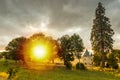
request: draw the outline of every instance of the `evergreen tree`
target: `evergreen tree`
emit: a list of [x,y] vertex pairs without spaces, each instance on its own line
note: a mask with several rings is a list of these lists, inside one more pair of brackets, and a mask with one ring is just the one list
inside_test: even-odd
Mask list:
[[113,47],[113,41],[112,37],[114,34],[113,28],[112,30],[111,27],[110,23],[109,18],[108,19],[105,15],[105,8],[103,7],[101,2],[99,2],[98,5],[97,9],[96,7],[95,15],[95,19],[93,21],[93,25],[91,34],[91,38],[90,41],[91,39],[92,48],[95,54],[100,54],[101,56],[102,66],[104,69],[106,58],[106,54],[111,52]]

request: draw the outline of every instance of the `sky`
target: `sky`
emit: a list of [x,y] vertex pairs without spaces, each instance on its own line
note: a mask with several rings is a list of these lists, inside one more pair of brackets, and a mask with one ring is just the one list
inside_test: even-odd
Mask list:
[[110,19],[112,27],[113,31],[114,29],[115,34],[113,37],[114,41],[115,40],[114,44],[114,48],[116,48],[120,49],[120,5],[120,0],[0,0],[0,49],[4,49],[11,40],[17,37],[23,36],[28,37],[35,33],[42,32],[43,32],[48,35],[51,36],[56,39],[62,36],[63,35],[67,35],[65,34],[71,35],[74,33],[75,33],[79,34],[82,39],[83,39],[84,45],[86,49],[91,49],[90,36],[91,31],[93,23],[93,19],[95,18],[95,10],[98,4],[98,2],[102,2],[106,10],[106,16]]

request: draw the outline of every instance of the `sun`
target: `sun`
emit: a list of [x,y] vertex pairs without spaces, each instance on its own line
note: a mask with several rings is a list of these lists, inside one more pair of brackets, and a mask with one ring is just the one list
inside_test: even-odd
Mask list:
[[27,63],[27,67],[33,69],[43,69],[41,68],[45,69],[44,68],[46,69],[46,64],[51,63],[53,60],[54,59],[57,57],[58,57],[59,49],[60,51],[59,45],[57,41],[57,40],[54,39],[50,36],[45,35],[41,33],[37,33],[39,34],[34,34],[30,37],[24,42],[23,47],[21,52],[23,53],[23,58],[26,65]]
[[38,59],[42,59],[46,56],[47,50],[45,46],[41,45],[37,45],[33,47],[33,53],[34,57]]

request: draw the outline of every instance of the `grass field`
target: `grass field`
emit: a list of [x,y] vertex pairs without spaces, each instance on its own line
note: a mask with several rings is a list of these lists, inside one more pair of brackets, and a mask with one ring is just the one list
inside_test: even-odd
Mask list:
[[[67,70],[64,68],[58,68],[51,70],[33,70],[27,69],[20,67],[19,66],[18,71],[16,74],[16,79],[14,80],[120,80],[120,77],[116,77],[113,73],[112,75],[112,72],[108,72],[92,71],[87,71],[89,70],[84,71],[72,70]],[[6,72],[10,65],[12,65],[13,62],[10,61],[10,64],[8,67],[6,67],[2,64],[5,62],[1,61],[0,62],[0,72]]]

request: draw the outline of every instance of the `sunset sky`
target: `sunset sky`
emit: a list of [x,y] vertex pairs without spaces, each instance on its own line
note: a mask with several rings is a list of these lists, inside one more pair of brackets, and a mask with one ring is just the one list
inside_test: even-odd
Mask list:
[[114,44],[114,48],[116,48],[120,49],[120,0],[0,0],[0,49],[4,49],[5,46],[14,38],[22,36],[28,37],[33,34],[39,32],[43,32],[51,36],[56,39],[66,34],[70,35],[74,33],[78,33],[81,37],[83,39],[84,45],[87,49],[91,49],[90,38],[90,34],[93,23],[93,19],[95,18],[95,10],[99,1],[101,1],[106,9],[106,16],[110,19],[112,27],[114,30],[115,34],[113,37],[114,41],[115,40]]

